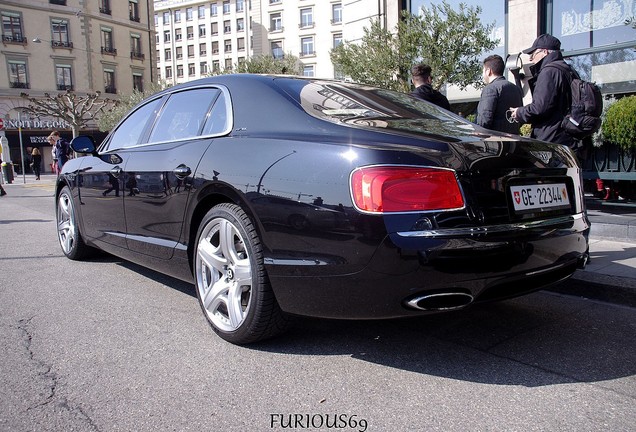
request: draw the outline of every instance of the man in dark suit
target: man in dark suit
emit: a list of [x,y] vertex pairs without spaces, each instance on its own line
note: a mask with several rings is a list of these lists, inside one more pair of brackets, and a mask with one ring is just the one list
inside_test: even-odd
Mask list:
[[515,134],[519,134],[520,123],[515,122],[511,122],[506,119],[506,111],[512,107],[518,107],[523,105],[521,89],[503,77],[505,66],[504,60],[498,55],[491,55],[484,60],[482,78],[487,85],[482,92],[480,101],[477,108],[477,116],[476,123],[486,128],[503,132]]
[[447,98],[443,94],[432,87],[431,66],[424,64],[419,64],[412,67],[411,72],[413,84],[416,88],[410,95],[420,99],[428,101],[445,109],[450,110],[450,104]]

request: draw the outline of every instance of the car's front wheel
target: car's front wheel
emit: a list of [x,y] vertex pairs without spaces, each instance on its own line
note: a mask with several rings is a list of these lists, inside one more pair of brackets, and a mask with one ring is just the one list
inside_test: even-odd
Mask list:
[[94,250],[89,246],[85,244],[81,236],[77,220],[77,216],[70,188],[66,185],[59,193],[56,205],[56,215],[58,238],[63,252],[69,259],[76,260],[80,260],[88,257]]
[[263,262],[263,255],[259,238],[250,219],[238,205],[224,203],[213,207],[205,216],[199,228],[195,243],[194,266],[197,295],[203,311],[209,323],[217,334],[227,341],[238,344],[251,343],[271,337],[283,331],[287,326],[287,319],[280,309],[269,284]]

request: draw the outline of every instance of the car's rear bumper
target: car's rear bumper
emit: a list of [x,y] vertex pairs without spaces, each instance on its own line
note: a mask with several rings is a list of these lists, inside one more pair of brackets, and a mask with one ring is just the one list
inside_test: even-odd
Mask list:
[[[585,213],[548,222],[509,226],[507,230],[500,227],[475,230],[467,236],[468,228],[430,232],[396,233],[387,237],[366,267],[361,271],[347,275],[327,276],[270,276],[272,285],[281,308],[288,313],[321,317],[357,319],[411,316],[447,308],[461,307],[471,303],[512,297],[537,290],[568,278],[587,259],[588,247],[589,221]],[[417,303],[417,299],[434,295],[434,301]]]

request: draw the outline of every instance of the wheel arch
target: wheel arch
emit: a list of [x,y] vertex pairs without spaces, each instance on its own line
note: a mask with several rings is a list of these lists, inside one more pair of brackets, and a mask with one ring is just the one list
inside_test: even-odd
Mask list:
[[208,211],[218,204],[227,203],[236,204],[245,212],[252,222],[262,242],[262,225],[259,219],[254,212],[252,207],[242,194],[234,188],[228,185],[218,183],[205,186],[198,192],[197,196],[193,201],[193,206],[186,221],[185,232],[188,239],[188,258],[192,272],[193,270],[193,261],[196,236],[201,223]]

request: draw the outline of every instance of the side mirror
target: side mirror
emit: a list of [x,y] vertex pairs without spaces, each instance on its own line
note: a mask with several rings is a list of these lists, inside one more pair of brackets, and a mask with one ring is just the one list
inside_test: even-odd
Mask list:
[[96,154],[96,147],[94,139],[90,136],[81,135],[72,139],[70,145],[73,150],[78,153],[85,153]]

